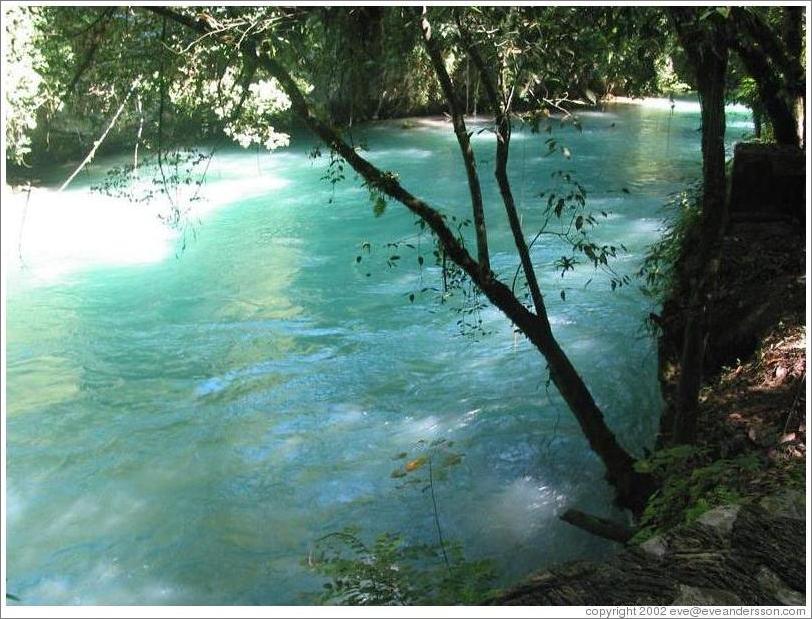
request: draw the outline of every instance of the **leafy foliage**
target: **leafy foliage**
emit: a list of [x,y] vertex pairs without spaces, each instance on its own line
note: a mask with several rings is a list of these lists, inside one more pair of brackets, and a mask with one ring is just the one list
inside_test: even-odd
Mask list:
[[4,34],[6,55],[5,72],[3,76],[4,92],[4,110],[6,145],[6,159],[14,163],[22,165],[31,148],[31,133],[37,128],[37,111],[45,102],[47,97],[39,70],[44,60],[43,54],[40,48],[39,22],[40,16],[38,8],[19,5],[3,5]]
[[690,245],[688,239],[692,238],[700,221],[701,211],[701,183],[694,183],[687,188],[673,195],[665,207],[667,217],[661,238],[650,246],[637,276],[642,282],[643,291],[655,301],[661,303],[668,298],[672,297],[679,284],[677,280],[678,266],[683,258],[684,252],[689,251]]
[[448,566],[440,560],[440,550],[436,545],[414,544],[408,542],[400,535],[386,533],[378,536],[370,543],[364,542],[357,528],[348,528],[320,539],[313,554],[307,560],[308,568],[329,579],[319,597],[319,602],[331,604],[376,605],[450,605],[457,604],[474,605],[480,603],[493,593],[492,583],[495,576],[491,563],[484,560],[467,561],[459,544],[453,543],[446,547],[449,559]]
[[642,542],[678,524],[690,523],[710,509],[718,505],[741,502],[747,491],[743,485],[744,473],[755,471],[765,466],[758,454],[751,452],[727,459],[713,459],[708,448],[691,445],[683,445],[658,451],[648,458],[637,463],[636,468],[639,472],[652,474],[664,484],[649,500],[640,522],[641,527],[633,541]]
[[[551,237],[562,243],[565,250],[570,253],[559,256],[551,265],[564,278],[568,272],[575,271],[578,266],[584,264],[607,276],[612,290],[630,283],[629,276],[616,272],[610,261],[626,250],[624,244],[598,243],[593,239],[592,233],[602,220],[608,218],[609,213],[605,211],[593,211],[588,208],[586,188],[578,181],[574,172],[565,170],[556,170],[551,174],[553,185],[550,190],[540,192],[537,197],[545,201],[542,211],[543,223],[529,243],[531,249],[543,236]],[[570,154],[567,148],[559,144],[557,140],[550,138],[545,141],[549,154],[560,152],[569,160]],[[519,273],[517,268],[513,282],[514,290]],[[560,295],[562,300],[566,300],[566,292],[562,288]],[[593,281],[589,278],[587,285]]]
[[430,489],[428,484],[433,482],[428,476],[426,465],[431,465],[433,481],[445,481],[451,468],[461,464],[464,456],[459,452],[454,450],[455,445],[454,441],[443,438],[439,438],[429,442],[422,439],[417,442],[411,455],[407,452],[401,452],[392,459],[399,460],[405,460],[404,464],[392,471],[391,478],[396,479],[408,478],[397,488],[404,488],[410,486],[420,486],[423,492]]

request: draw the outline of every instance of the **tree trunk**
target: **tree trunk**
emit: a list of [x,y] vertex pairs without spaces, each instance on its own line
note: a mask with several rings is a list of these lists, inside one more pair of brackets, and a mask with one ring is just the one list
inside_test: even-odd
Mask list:
[[781,33],[776,32],[753,8],[731,7],[731,40],[747,71],[756,82],[760,98],[773,126],[775,140],[782,144],[799,145],[803,142],[803,98],[805,94],[805,77],[802,62],[802,26],[803,12],[800,7],[784,7]]
[[464,114],[456,92],[450,77],[446,69],[444,60],[434,32],[426,16],[425,6],[420,21],[420,28],[424,44],[446,100],[448,104],[454,129],[464,162],[471,199],[473,217],[477,243],[478,261],[486,274],[490,272],[488,244],[481,187],[478,175],[475,157],[470,141],[470,136],[465,123]]
[[782,23],[783,37],[789,58],[793,61],[793,71],[786,77],[794,82],[790,91],[794,99],[794,107],[799,145],[805,148],[805,104],[806,98],[805,77],[801,61],[803,54],[803,40],[804,8],[799,6],[783,7],[783,16]]
[[576,418],[592,448],[603,461],[607,469],[607,478],[614,486],[622,503],[640,514],[652,489],[648,479],[634,471],[634,460],[619,444],[604,420],[602,411],[598,408],[581,377],[559,345],[552,332],[543,298],[534,269],[507,173],[507,167],[511,136],[510,109],[503,92],[501,97],[483,60],[458,16],[457,25],[469,56],[477,69],[495,118],[497,139],[494,172],[513,237],[535,309],[538,324],[536,340],[527,330],[521,329],[533,342],[548,362],[551,378]]
[[486,69],[485,64],[458,15],[456,21],[466,49],[478,72],[494,115],[496,127],[496,151],[494,173],[506,213],[515,245],[537,315],[547,323],[546,327],[549,331],[546,309],[529,252],[528,246],[522,230],[521,224],[507,172],[511,135],[512,130],[509,111],[504,97],[500,97],[493,80]]
[[702,216],[699,241],[694,263],[690,266],[692,273],[680,367],[680,376],[676,396],[676,410],[672,438],[677,443],[691,443],[695,440],[699,393],[702,382],[705,351],[708,332],[708,316],[715,292],[720,262],[720,247],[727,220],[724,137],[725,133],[725,80],[728,57],[728,51],[721,27],[714,23],[697,25],[692,19],[692,13],[682,9],[672,9],[680,41],[695,70],[701,108],[702,130],[703,178]]
[[745,41],[737,40],[735,48],[747,71],[756,82],[759,97],[772,127],[775,140],[780,144],[789,145],[799,145],[798,126],[793,110],[781,93],[782,84],[769,64],[765,55],[756,47]]
[[602,412],[595,402],[583,380],[551,333],[551,332],[534,333],[530,338],[547,360],[551,377],[553,382],[576,418],[593,451],[600,457],[606,468],[606,479],[616,490],[619,503],[630,509],[639,516],[644,508],[647,500],[654,489],[652,478],[634,471],[635,461],[619,443],[614,434],[607,425]]

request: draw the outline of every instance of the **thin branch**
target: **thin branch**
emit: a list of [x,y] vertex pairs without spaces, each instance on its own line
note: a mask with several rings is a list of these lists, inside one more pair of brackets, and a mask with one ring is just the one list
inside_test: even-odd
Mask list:
[[465,165],[471,199],[474,223],[477,241],[478,260],[484,272],[490,272],[488,245],[481,186],[478,175],[475,159],[463,113],[454,87],[445,65],[441,50],[427,17],[427,11],[424,7],[420,24],[423,41],[449,107],[453,126]]
[[439,519],[438,508],[435,493],[432,463],[432,458],[430,454],[428,458],[429,479],[429,483],[431,498],[433,506],[433,511],[435,526],[437,531],[439,544],[441,549],[444,561],[448,570],[451,571],[450,562],[447,555],[444,539]]
[[18,235],[18,255],[21,266],[25,267],[25,262],[23,258],[22,243],[23,245],[23,234],[27,217],[28,209],[30,201],[32,188],[30,181],[26,184],[26,199],[24,207]]
[[64,190],[94,157],[98,149],[104,141],[111,130],[118,120],[132,94],[140,84],[140,76],[133,81],[130,89],[103,133],[94,143],[87,155],[76,169],[60,187],[58,190],[60,192]]
[[139,115],[139,125],[134,148],[133,167],[133,174],[137,174],[138,164],[138,150],[142,139],[144,120],[143,108],[140,93],[136,97],[137,110]]
[[537,279],[519,217],[507,173],[507,166],[511,133],[509,110],[501,101],[491,77],[486,68],[483,60],[457,14],[457,24],[461,37],[470,57],[478,71],[496,120],[497,139],[495,173],[515,244],[519,255],[536,312],[546,330],[551,331],[543,298]]

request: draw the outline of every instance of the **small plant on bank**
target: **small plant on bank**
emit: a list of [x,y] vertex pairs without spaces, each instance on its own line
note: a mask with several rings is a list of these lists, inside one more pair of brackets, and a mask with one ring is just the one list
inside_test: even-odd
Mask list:
[[668,214],[661,238],[650,246],[637,276],[642,282],[642,291],[655,301],[661,303],[673,296],[679,289],[678,266],[684,258],[685,248],[692,246],[685,241],[694,234],[700,219],[702,187],[700,183],[695,183],[674,194],[664,207]]
[[[491,563],[485,560],[469,561],[465,559],[461,544],[448,541],[442,550],[435,544],[410,543],[400,534],[385,533],[376,537],[372,543],[364,542],[357,528],[348,528],[317,540],[315,552],[308,559],[308,568],[329,579],[318,600],[325,604],[372,605],[476,605],[493,594],[492,582],[495,576]],[[442,551],[449,558],[448,566],[442,559]]]
[[764,468],[765,464],[756,452],[749,452],[730,459],[713,459],[708,448],[692,445],[682,445],[672,448],[656,451],[647,459],[638,461],[635,468],[640,472],[651,474],[661,482],[661,487],[649,500],[640,522],[640,529],[633,539],[632,543],[641,543],[677,525],[691,523],[708,510],[720,505],[741,502],[747,493],[746,485],[752,474]]
[[419,440],[412,452],[401,452],[392,457],[400,464],[391,472],[391,478],[397,481],[396,490],[414,489],[430,497],[431,517],[438,537],[434,543],[411,542],[399,533],[382,533],[370,543],[364,541],[360,529],[352,526],[329,534],[316,541],[314,552],[309,555],[306,562],[308,568],[329,579],[319,597],[320,603],[359,605],[477,605],[494,594],[493,582],[496,576],[492,562],[488,560],[466,560],[461,543],[445,539],[441,525],[435,484],[447,479],[451,469],[462,462],[463,455],[454,449],[454,442],[441,437],[431,442]]

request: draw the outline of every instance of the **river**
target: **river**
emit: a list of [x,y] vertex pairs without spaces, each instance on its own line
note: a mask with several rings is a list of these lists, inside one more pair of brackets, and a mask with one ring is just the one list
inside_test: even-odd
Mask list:
[[[434,487],[444,536],[462,542],[468,557],[493,559],[504,584],[551,562],[605,556],[616,548],[556,519],[569,506],[620,519],[598,461],[553,387],[547,388],[544,361],[493,307],[480,311],[484,333],[460,333],[456,298],[444,303],[428,288],[441,286],[427,235],[418,240],[426,262],[418,265],[414,218],[396,203],[376,218],[367,193],[349,171],[335,186],[323,179],[330,156],[311,159],[312,138],[296,134],[290,147],[266,154],[225,147],[214,154],[195,209],[180,231],[158,220],[154,205],[112,199],[89,190],[119,158],[98,162],[63,194],[40,191],[27,207],[8,208],[7,267],[7,590],[28,604],[298,604],[310,601],[323,582],[302,565],[317,538],[352,524],[367,538],[398,531],[414,541],[436,541],[431,497],[390,477],[400,452],[414,453],[419,441],[447,438],[464,458]],[[515,131],[509,169],[526,231],[537,230],[555,169],[571,171],[588,191],[588,210],[607,212],[594,236],[627,248],[613,264],[618,273],[633,274],[662,225],[666,197],[700,175],[699,105],[680,101],[672,115],[668,105],[615,105],[603,113],[581,113],[582,130],[555,127],[551,134]],[[552,264],[562,249],[543,239],[533,247],[556,335],[584,377],[622,443],[638,455],[653,442],[661,406],[654,343],[641,326],[652,306],[634,284],[611,291],[608,279],[585,265],[562,279]],[[372,161],[399,174],[405,186],[451,215],[468,217],[467,187],[453,133],[445,123],[393,121],[354,129]],[[508,280],[518,264],[492,174],[493,135],[473,135],[482,177],[494,270]],[[740,108],[728,113],[728,143],[750,130],[749,115]],[[568,149],[546,157],[550,136]],[[50,170],[54,180],[68,176],[69,168]]]

